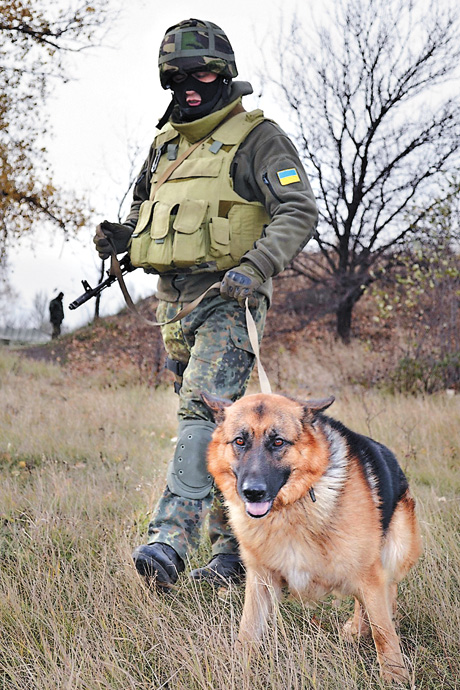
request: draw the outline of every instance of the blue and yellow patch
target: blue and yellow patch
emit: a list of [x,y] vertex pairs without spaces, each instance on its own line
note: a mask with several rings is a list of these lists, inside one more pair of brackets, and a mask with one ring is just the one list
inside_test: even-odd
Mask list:
[[284,170],[276,172],[281,185],[287,185],[295,182],[299,182],[300,178],[296,169],[292,168]]

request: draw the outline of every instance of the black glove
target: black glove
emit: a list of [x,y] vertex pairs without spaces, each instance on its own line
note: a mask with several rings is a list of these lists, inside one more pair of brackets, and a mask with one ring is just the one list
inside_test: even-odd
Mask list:
[[133,232],[133,228],[122,224],[104,221],[97,226],[95,235],[93,240],[99,255],[102,260],[109,258],[112,254],[112,246],[117,254],[127,251],[129,241]]
[[226,272],[221,282],[220,293],[224,299],[233,299],[237,300],[240,306],[244,306],[246,297],[248,298],[249,306],[254,308],[259,303],[255,293],[265,280],[261,273],[250,262],[245,262],[237,267],[231,269]]

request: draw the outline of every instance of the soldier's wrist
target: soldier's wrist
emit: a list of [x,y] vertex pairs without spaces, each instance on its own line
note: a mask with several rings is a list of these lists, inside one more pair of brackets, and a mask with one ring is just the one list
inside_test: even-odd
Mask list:
[[250,276],[251,278],[256,280],[262,284],[266,279],[262,272],[250,261],[246,260],[241,262],[240,266],[235,269],[236,271],[240,270],[243,273]]
[[274,275],[275,271],[274,265],[270,259],[260,252],[251,251],[251,255],[246,257],[246,256],[242,258],[241,263],[242,265],[246,265],[248,263],[256,269],[263,280],[262,282],[264,282]]

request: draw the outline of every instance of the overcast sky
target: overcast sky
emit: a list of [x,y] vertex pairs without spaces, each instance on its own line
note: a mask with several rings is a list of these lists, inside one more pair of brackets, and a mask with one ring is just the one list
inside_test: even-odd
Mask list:
[[[285,126],[274,102],[264,95],[259,100],[260,86],[257,74],[262,68],[261,46],[279,31],[281,6],[286,21],[297,8],[297,0],[286,0],[281,4],[275,0],[266,0],[263,4],[241,0],[219,3],[202,0],[175,0],[169,3],[156,0],[132,0],[128,3],[113,0],[114,7],[122,7],[119,18],[105,39],[105,45],[80,53],[71,59],[70,82],[56,85],[49,107],[53,137],[47,146],[56,184],[87,195],[96,211],[95,222],[105,219],[116,221],[120,201],[128,186],[132,154],[137,145],[140,149],[138,167],[142,162],[156,133],[155,126],[171,98],[159,85],[157,62],[159,45],[167,27],[189,17],[213,21],[226,31],[234,48],[239,72],[238,79],[251,81],[257,95],[245,98],[245,108],[263,107],[265,113]],[[44,293],[50,298],[62,290],[65,294],[65,327],[72,329],[89,319],[94,306],[70,312],[66,306],[82,292],[81,278],[96,284],[100,264],[92,242],[94,225],[81,231],[78,241],[64,242],[61,232],[36,234],[33,239],[22,242],[10,255],[13,287],[20,295],[14,306],[19,315],[31,309],[36,293]],[[130,275],[127,282],[137,297],[154,293],[155,279],[138,270]],[[115,286],[104,293],[104,310],[116,311],[124,304],[119,289]],[[301,13],[305,13],[306,3],[300,3]]]

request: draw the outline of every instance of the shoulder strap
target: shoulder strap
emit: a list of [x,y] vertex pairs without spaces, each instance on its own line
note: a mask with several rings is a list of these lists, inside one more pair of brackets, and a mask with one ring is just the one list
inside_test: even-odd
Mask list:
[[172,164],[156,182],[151,187],[149,199],[153,200],[158,190],[163,183],[167,181],[172,174],[186,158],[204,142],[208,140],[214,133],[229,122],[231,122],[235,116],[246,112],[247,119],[253,123],[249,129],[251,129],[260,122],[255,123],[255,119],[263,118],[263,113],[259,110],[247,113],[239,102],[222,122],[217,125],[214,130],[206,134],[206,136],[197,141],[176,160]]
[[175,160],[172,164],[155,183],[151,185],[149,199],[153,200],[158,190],[164,182],[166,182],[179,165],[197,148],[205,141],[209,138],[209,135],[195,143],[182,154],[179,158]]

